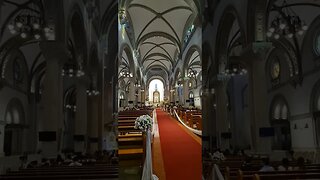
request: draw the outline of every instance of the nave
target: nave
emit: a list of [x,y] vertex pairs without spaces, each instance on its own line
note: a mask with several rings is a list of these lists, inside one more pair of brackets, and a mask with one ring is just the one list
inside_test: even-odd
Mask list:
[[202,170],[201,165],[201,152],[202,148],[201,143],[201,137],[194,134],[185,127],[179,123],[177,119],[175,119],[169,115],[169,113],[159,109],[157,109],[157,117],[161,147],[162,157],[163,157],[165,174],[167,180],[181,179],[190,180],[197,179],[201,179]]
[[116,102],[117,91],[115,87],[117,83],[117,62],[118,43],[112,43],[118,41],[117,18],[118,2],[113,0],[105,0],[101,1],[93,0],[0,0],[0,124],[0,179],[118,179],[119,175],[118,157],[117,156],[116,121],[115,114],[119,111]]

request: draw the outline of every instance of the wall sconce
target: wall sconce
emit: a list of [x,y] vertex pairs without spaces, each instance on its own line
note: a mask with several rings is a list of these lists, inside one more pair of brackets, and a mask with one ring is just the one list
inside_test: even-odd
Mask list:
[[77,109],[76,105],[67,104],[66,106],[65,104],[65,108],[69,110],[73,110],[72,111],[76,112],[76,107]]

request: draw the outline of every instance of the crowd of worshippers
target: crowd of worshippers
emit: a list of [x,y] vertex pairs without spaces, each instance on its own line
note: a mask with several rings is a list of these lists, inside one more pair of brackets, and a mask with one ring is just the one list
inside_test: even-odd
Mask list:
[[[303,157],[299,157],[296,161],[296,164],[291,166],[288,158],[284,158],[282,159],[282,163],[277,167],[272,166],[268,157],[264,157],[266,158],[262,158],[263,165],[262,166],[259,170],[259,171],[263,172],[280,171],[289,171],[304,170],[306,169],[305,164],[305,160]],[[252,157],[249,156],[248,158],[247,156],[241,168],[243,170],[249,170],[252,168],[253,164],[251,163],[252,161]]]
[[43,167],[62,166],[75,166],[94,165],[97,161],[112,164],[118,164],[118,158],[117,151],[96,151],[93,155],[86,153],[87,154],[79,153],[68,153],[63,155],[59,154],[58,154],[56,158],[42,158],[40,162],[36,160],[28,162],[28,155],[26,155],[20,156],[21,166],[20,164],[20,169],[31,168]]
[[[261,158],[262,162],[261,168],[258,170],[262,172],[277,171],[289,171],[304,170],[306,169],[305,165],[306,161],[303,157],[299,157],[298,159],[295,159],[293,155],[294,153],[293,151],[289,151],[289,155],[288,158],[283,158],[280,165],[276,167],[272,166],[268,157]],[[251,156],[247,154],[242,150],[234,151],[232,154],[228,149],[222,152],[220,149],[216,149],[214,153],[213,154],[207,151],[205,152],[205,156],[210,159],[214,161],[223,161],[227,160],[227,157],[231,155],[232,156],[240,156],[244,157],[244,161],[241,167],[242,170],[252,170],[253,167],[256,167],[257,164],[252,162],[254,158]],[[289,162],[295,162],[294,164]]]

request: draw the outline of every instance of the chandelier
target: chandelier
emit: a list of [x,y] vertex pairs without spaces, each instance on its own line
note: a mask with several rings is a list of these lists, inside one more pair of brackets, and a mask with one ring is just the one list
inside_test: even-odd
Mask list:
[[55,39],[55,35],[54,28],[51,24],[51,26],[46,26],[43,19],[40,14],[40,10],[35,8],[34,9],[32,5],[32,8],[26,9],[21,10],[21,11],[8,25],[9,32],[14,35],[19,35],[22,39],[31,38],[37,40],[44,39],[49,40],[53,40]]
[[69,77],[81,77],[85,75],[85,72],[83,71],[81,65],[79,69],[74,67],[73,65],[65,65],[62,70],[61,75],[61,76],[66,77],[64,76]]
[[197,75],[197,71],[190,68],[189,69],[187,76],[190,78],[196,77]]
[[119,75],[120,75],[120,77],[128,78],[133,77],[133,74],[126,70],[122,70],[124,71],[121,71]]
[[90,90],[89,88],[86,92],[88,96],[96,96],[100,94],[100,92],[98,90],[90,88]]
[[293,36],[297,34],[299,35],[303,35],[308,28],[304,20],[303,22],[300,17],[291,9],[293,8],[288,7],[286,0],[284,0],[283,3],[282,8],[275,5],[273,5],[274,9],[278,11],[278,16],[275,17],[271,23],[267,33],[266,32],[267,37],[271,38],[272,36],[275,40],[280,38],[280,36],[284,36],[289,38],[293,38]]
[[248,71],[239,64],[229,64],[231,65],[227,66],[226,67],[223,71],[218,74],[221,76],[228,77],[232,77],[236,75],[246,75]]
[[141,86],[137,81],[134,85],[134,87],[140,88]]
[[68,110],[70,110],[76,112],[76,107],[77,109],[76,105],[67,104],[66,106],[65,104],[65,108]]

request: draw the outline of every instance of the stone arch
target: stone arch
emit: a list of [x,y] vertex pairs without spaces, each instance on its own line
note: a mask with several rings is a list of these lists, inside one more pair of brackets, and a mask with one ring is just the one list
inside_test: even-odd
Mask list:
[[316,40],[320,37],[320,15],[314,18],[314,19],[309,26],[308,30],[306,32],[305,36],[304,36],[301,48],[301,53],[303,61],[302,62],[302,67],[303,71],[307,72],[315,68],[320,66],[320,58],[319,50],[316,50],[315,47]]
[[213,57],[212,55],[211,46],[209,42],[204,42],[202,45],[202,80],[203,78],[202,86],[208,88],[211,86],[213,86],[213,84],[210,85],[209,78],[210,77],[212,77],[214,73],[215,62],[212,57]]
[[83,68],[84,67],[88,64],[87,59],[87,34],[85,28],[84,19],[82,11],[79,4],[75,3],[70,7],[72,7],[67,19],[67,29],[66,27],[67,36],[66,41],[71,41],[74,47],[73,48],[74,53],[76,57],[73,57],[75,62],[78,63],[82,64]]
[[[122,55],[124,51],[127,55],[129,63],[129,67],[131,72],[135,72],[135,65],[133,57],[132,51],[129,45],[125,43],[123,43],[120,48],[119,55],[120,55],[119,59],[122,59]],[[121,62],[120,60],[119,62]]]
[[186,74],[188,70],[188,66],[192,56],[195,51],[197,51],[199,53],[200,61],[200,62],[202,61],[201,48],[196,45],[191,46],[187,51],[187,55],[186,53],[184,64],[183,69],[184,74]]
[[273,97],[273,98],[271,102],[270,107],[269,115],[271,127],[273,127],[274,131],[274,135],[272,148],[278,150],[287,150],[291,149],[291,138],[290,119],[289,121],[290,113],[290,109],[288,105],[287,101],[283,95],[282,94],[278,94]]
[[215,58],[214,58],[216,62],[213,64],[216,64],[215,68],[216,72],[220,73],[219,72],[219,68],[221,67],[217,66],[224,60],[228,60],[226,58],[228,55],[229,40],[229,36],[231,31],[231,29],[234,23],[237,22],[239,26],[241,35],[240,37],[242,37],[244,43],[246,43],[246,35],[239,19],[237,18],[241,16],[239,16],[237,10],[232,6],[228,6],[224,11],[220,20],[220,22],[218,26],[218,30],[217,39],[215,47]]
[[309,112],[320,112],[320,80],[318,80],[313,87],[310,98],[310,109],[311,111]]
[[166,82],[165,84],[166,80],[161,76],[152,76],[152,77],[148,79],[146,84],[148,87],[151,81],[156,79],[160,80],[163,84],[165,89],[166,89],[165,85],[166,87]]
[[[265,69],[265,73],[267,81],[267,87],[271,89],[273,83],[273,85],[279,84],[279,83],[288,81],[296,75],[297,66],[293,62],[290,55],[287,52],[282,46],[277,43],[274,44],[276,44],[276,48],[271,49],[268,53],[266,57]],[[274,79],[272,79],[271,74],[271,69],[272,63],[275,61],[279,61],[280,69],[280,73],[278,78]]]
[[183,78],[183,70],[179,69],[181,68],[179,67],[177,68],[176,69],[174,75],[174,83],[176,83],[182,75]]
[[93,71],[97,71],[99,67],[99,60],[98,53],[96,45],[92,45],[91,49],[90,47],[89,63],[88,61],[89,69],[91,69]]
[[13,50],[9,51],[5,59],[5,61],[2,68],[2,78],[3,78],[9,83],[13,85],[18,86],[22,89],[26,91],[27,91],[28,87],[29,79],[29,69],[24,54],[18,49],[11,49]]
[[319,145],[320,147],[320,80],[318,80],[313,87],[310,98],[310,112],[313,113],[314,129],[315,134],[318,147]]

